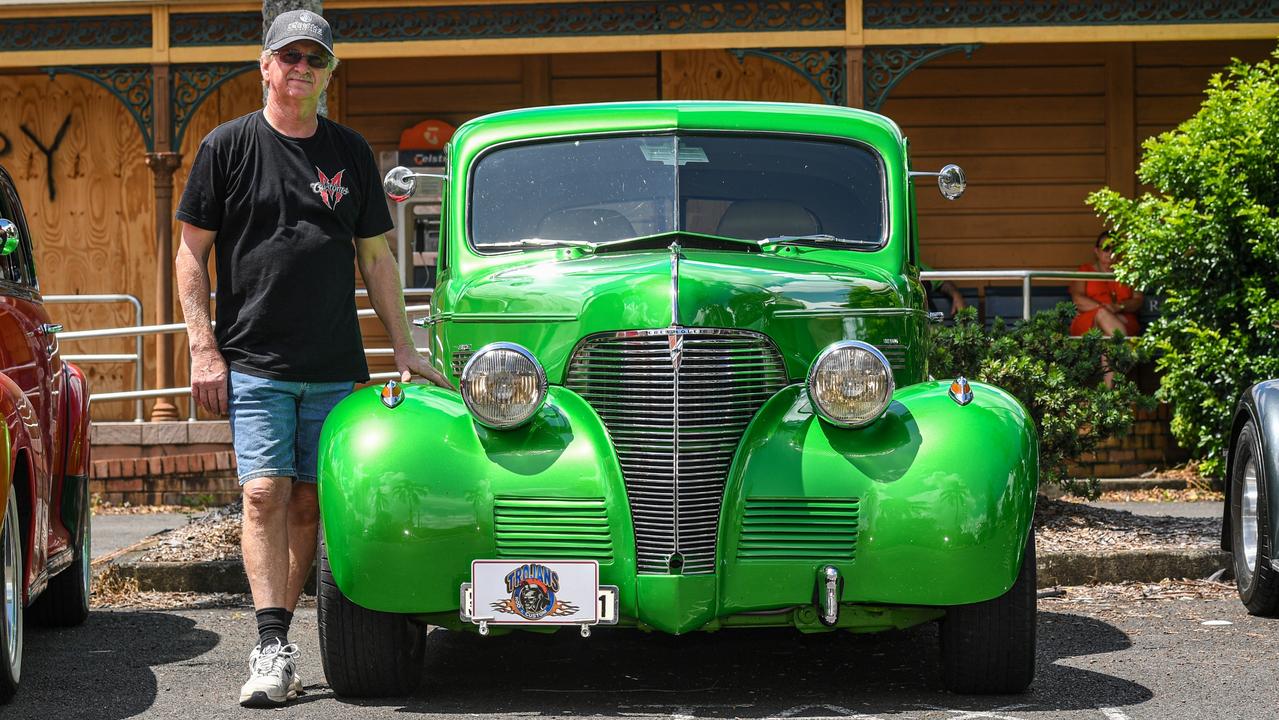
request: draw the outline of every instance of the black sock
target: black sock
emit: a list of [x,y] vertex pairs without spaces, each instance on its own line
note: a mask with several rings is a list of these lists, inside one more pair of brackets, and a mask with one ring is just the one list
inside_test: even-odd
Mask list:
[[258,627],[260,644],[264,645],[270,640],[275,639],[282,645],[288,644],[287,635],[294,614],[282,608],[274,607],[257,610],[255,614]]

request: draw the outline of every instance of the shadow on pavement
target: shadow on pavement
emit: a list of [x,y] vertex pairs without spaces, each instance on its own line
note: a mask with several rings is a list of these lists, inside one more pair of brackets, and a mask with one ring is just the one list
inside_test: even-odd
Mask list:
[[[422,687],[409,700],[348,700],[353,705],[388,707],[433,714],[527,713],[546,716],[639,714],[717,718],[820,717],[889,713],[899,717],[935,717],[938,710],[998,713],[1011,719],[1018,710],[1072,710],[1132,705],[1152,698],[1150,689],[1122,678],[1065,665],[1060,660],[1127,649],[1132,641],[1115,626],[1084,616],[1041,611],[1039,618],[1039,662],[1036,681],[1024,695],[975,697],[953,695],[941,690],[936,624],[875,635],[841,633],[802,635],[792,630],[744,630],[674,637],[623,630],[598,630],[588,639],[569,629],[550,636],[519,633],[489,638],[434,629],[427,640],[427,667]],[[303,701],[334,698],[328,687],[315,687]]]
[[0,707],[0,718],[40,718],[114,720],[138,716],[153,705],[159,691],[154,667],[197,658],[212,649],[219,640],[215,633],[195,628],[194,620],[161,612],[92,612],[84,625],[73,628],[44,628],[30,622],[26,624],[24,660],[20,688],[11,704]]

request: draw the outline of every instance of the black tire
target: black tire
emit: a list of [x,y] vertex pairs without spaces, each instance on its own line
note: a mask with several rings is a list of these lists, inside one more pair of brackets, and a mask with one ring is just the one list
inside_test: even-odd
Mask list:
[[347,697],[384,697],[408,695],[418,686],[423,672],[425,630],[405,616],[369,610],[354,603],[343,594],[334,581],[328,559],[326,543],[320,543],[318,575],[318,618],[320,651],[323,669],[329,684],[336,695]]
[[1033,680],[1035,672],[1037,598],[1034,536],[1033,531],[1025,547],[1021,569],[1012,587],[1002,596],[983,602],[949,608],[940,626],[940,641],[943,684],[948,691],[964,694],[1008,694],[1024,692]]
[[[15,493],[11,489],[6,509],[0,524],[0,704],[7,703],[17,691],[21,672],[23,641],[23,618],[22,591],[24,566],[18,510]],[[16,572],[12,571],[16,561]]]
[[51,579],[45,590],[31,607],[34,621],[46,626],[65,627],[82,625],[89,616],[92,553],[91,548],[91,511],[89,505],[88,482],[80,482],[78,491],[83,495],[79,498],[80,516],[79,521],[83,530],[79,535],[73,563]]
[[[1256,428],[1252,421],[1248,421],[1239,433],[1232,456],[1229,518],[1234,571],[1239,597],[1250,614],[1271,617],[1279,615],[1279,575],[1272,566],[1271,561],[1274,556],[1273,539],[1270,532],[1268,501],[1269,490],[1264,473]],[[1255,553],[1252,559],[1247,558],[1245,532],[1255,531]]]

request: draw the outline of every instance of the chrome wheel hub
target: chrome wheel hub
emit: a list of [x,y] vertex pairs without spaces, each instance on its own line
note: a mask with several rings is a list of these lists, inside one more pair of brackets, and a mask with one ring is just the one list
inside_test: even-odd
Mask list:
[[1258,533],[1258,498],[1259,494],[1257,466],[1255,458],[1249,458],[1243,473],[1243,491],[1240,500],[1240,513],[1242,549],[1248,574],[1253,572],[1257,562],[1259,538]]

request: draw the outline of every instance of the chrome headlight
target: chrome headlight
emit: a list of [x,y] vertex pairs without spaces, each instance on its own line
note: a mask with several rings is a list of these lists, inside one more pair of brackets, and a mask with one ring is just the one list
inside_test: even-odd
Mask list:
[[547,390],[547,381],[544,369],[527,349],[513,343],[497,342],[484,346],[474,353],[462,370],[460,384],[461,394],[466,405],[478,422],[485,426],[496,429],[510,429],[524,423],[542,406]]
[[862,341],[837,341],[823,350],[811,366],[807,382],[810,399],[817,413],[826,420],[839,427],[854,428],[866,425],[878,418],[890,403],[895,386],[891,368],[887,360],[878,349]]

